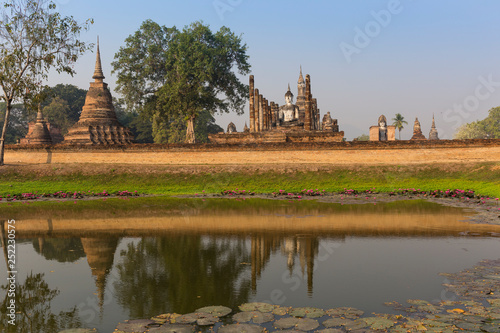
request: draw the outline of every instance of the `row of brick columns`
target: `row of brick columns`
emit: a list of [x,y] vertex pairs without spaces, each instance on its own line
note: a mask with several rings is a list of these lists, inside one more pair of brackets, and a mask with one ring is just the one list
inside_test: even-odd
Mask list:
[[[254,76],[250,74],[249,86],[250,132],[259,132],[269,130],[272,128],[272,124],[276,124],[278,122],[279,104],[274,102],[270,102],[259,93],[259,89],[255,89]],[[319,111],[317,107],[317,100],[312,98],[310,80],[310,76],[306,74],[306,92],[305,109],[304,130],[312,130],[319,129]]]
[[254,77],[252,74],[250,77],[249,94],[250,99],[249,103],[250,107],[250,132],[258,132],[268,130],[272,128],[272,124],[276,122],[276,115],[279,107],[276,103],[272,102],[271,103],[259,93],[259,89],[256,89],[254,85]]

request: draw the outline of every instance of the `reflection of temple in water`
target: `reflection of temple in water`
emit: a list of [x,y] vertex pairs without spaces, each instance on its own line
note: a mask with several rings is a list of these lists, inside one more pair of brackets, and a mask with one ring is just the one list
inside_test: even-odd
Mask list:
[[4,255],[5,263],[8,271],[10,270],[8,266],[8,260],[7,241],[7,237],[5,229],[6,221],[2,220],[1,222],[0,220],[1,244]]
[[295,266],[295,258],[298,256],[302,274],[303,277],[307,276],[308,293],[312,295],[313,289],[314,258],[319,254],[319,238],[311,235],[298,235],[290,236],[256,235],[251,237],[251,282],[252,290],[256,291],[257,285],[257,281],[273,253],[280,249],[282,254],[287,258],[287,267],[291,276]]
[[113,266],[114,256],[118,243],[118,238],[81,238],[82,245],[87,257],[87,261],[90,267],[95,280],[99,302],[99,306],[102,314],[102,310],[104,303],[105,290],[107,277]]

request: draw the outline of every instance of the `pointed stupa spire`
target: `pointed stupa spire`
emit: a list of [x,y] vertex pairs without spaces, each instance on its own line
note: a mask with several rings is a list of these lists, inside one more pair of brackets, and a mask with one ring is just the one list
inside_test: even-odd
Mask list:
[[434,115],[433,113],[432,124],[431,128],[435,129],[435,122]]
[[38,103],[37,121],[42,121],[44,120],[43,117],[41,105],[41,103]]
[[300,84],[305,83],[305,82],[302,72],[302,66],[300,66],[300,73],[298,83]]
[[105,78],[103,74],[101,62],[99,44],[99,37],[97,37],[97,47],[96,62],[94,74],[92,78],[97,82],[101,81]]
[[285,92],[285,97],[287,96],[291,96],[293,99],[293,93],[291,91],[290,84],[288,84],[288,89],[286,93]]

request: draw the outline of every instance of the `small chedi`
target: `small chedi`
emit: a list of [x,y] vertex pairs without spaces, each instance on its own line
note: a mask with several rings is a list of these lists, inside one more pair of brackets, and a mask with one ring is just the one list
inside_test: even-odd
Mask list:
[[232,122],[231,122],[228,124],[227,131],[225,132],[229,133],[233,133],[237,132],[235,124]]
[[112,97],[106,83],[103,82],[104,77],[101,64],[99,45],[98,40],[95,70],[93,77],[95,81],[90,83],[90,87],[86,97],[85,104],[82,109],[81,115],[79,120],[74,126],[70,128],[64,139],[65,143],[75,144],[96,145],[129,144],[133,142],[133,136],[129,129],[122,126],[118,121],[112,101]]
[[20,139],[19,143],[22,144],[37,145],[41,144],[43,145],[47,145],[59,143],[63,141],[63,137],[60,130],[57,126],[51,124],[45,120],[42,113],[41,107],[39,104],[38,111],[36,121],[28,124],[29,127],[28,132],[25,138]]
[[415,120],[414,124],[413,133],[411,140],[426,140],[426,138],[422,133],[420,123],[418,120],[418,116]]
[[395,141],[395,135],[396,127],[392,125],[387,125],[387,120],[385,116],[381,115],[378,119],[378,126],[371,126],[369,132],[369,141]]
[[431,129],[429,133],[429,137],[428,140],[439,140],[438,133],[437,129],[436,129],[434,116],[433,114],[432,125]]
[[317,99],[312,97],[310,76],[306,75],[305,80],[301,68],[297,86],[298,92],[296,105],[293,101],[294,96],[289,85],[284,97],[286,103],[282,106],[265,98],[255,86],[254,75],[249,76],[249,126],[245,128],[243,132],[230,131],[228,126],[227,133],[209,134],[210,142],[219,144],[258,143],[297,142],[342,142],[344,137],[344,132],[339,131],[337,120],[332,118],[329,111],[321,120]]

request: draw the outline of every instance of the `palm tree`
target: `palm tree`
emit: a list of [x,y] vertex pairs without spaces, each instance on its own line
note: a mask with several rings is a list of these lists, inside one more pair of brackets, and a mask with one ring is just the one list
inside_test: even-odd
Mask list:
[[401,131],[404,127],[403,124],[408,124],[404,119],[404,117],[399,113],[398,112],[395,116],[395,118],[391,119],[394,121],[393,126],[395,126],[399,131],[399,140],[401,140],[400,133],[401,135]]

